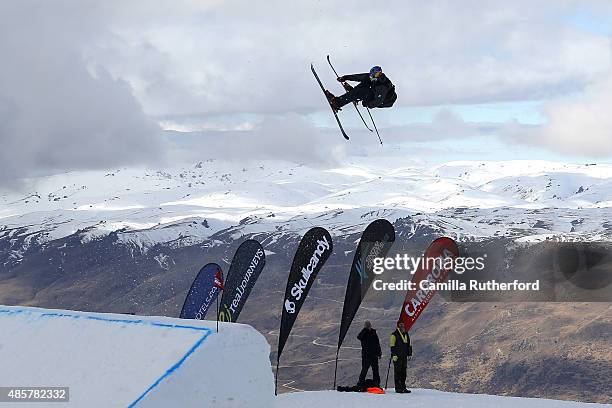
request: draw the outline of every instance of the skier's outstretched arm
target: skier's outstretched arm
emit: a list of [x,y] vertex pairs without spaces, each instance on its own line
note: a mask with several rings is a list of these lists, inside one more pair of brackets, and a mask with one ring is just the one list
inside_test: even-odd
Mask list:
[[362,82],[370,78],[368,73],[361,73],[359,74],[351,74],[342,76],[337,79],[341,82],[347,81]]

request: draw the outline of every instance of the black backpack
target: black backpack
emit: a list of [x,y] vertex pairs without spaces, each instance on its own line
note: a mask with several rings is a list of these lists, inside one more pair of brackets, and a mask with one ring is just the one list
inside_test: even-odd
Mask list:
[[395,91],[395,86],[391,83],[391,88],[387,94],[384,101],[383,102],[379,107],[380,108],[385,108],[392,107],[395,102],[397,99],[397,95]]

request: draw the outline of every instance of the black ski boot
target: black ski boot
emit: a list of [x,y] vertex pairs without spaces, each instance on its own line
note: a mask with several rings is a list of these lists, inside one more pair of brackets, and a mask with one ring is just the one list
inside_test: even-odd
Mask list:
[[336,113],[342,109],[337,106],[336,98],[330,91],[326,90],[324,91],[327,98],[334,112]]

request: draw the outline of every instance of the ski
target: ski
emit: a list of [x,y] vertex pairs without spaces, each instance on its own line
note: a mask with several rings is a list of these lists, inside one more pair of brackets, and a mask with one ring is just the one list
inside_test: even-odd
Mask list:
[[[340,121],[336,111],[333,109],[331,104],[327,98],[326,96],[326,100],[328,103],[336,120],[340,130],[343,136],[346,140],[349,140],[349,136],[346,133]],[[321,88],[325,96],[325,89],[319,77],[314,68],[313,64],[311,62],[311,70],[313,74]]]
[[[357,102],[353,102],[353,104],[363,123],[367,129],[371,132],[373,132],[373,130],[369,127],[361,113],[361,112],[358,107]],[[339,76],[332,64],[329,55],[327,55],[327,61],[337,78],[339,78]],[[346,82],[341,83],[347,92],[351,89],[346,87],[347,86]]]

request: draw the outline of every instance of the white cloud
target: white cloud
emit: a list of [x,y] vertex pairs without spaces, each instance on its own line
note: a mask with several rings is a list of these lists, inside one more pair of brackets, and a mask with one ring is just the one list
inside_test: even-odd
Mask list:
[[344,148],[345,142],[335,129],[328,131],[315,127],[311,121],[307,120],[304,116],[293,113],[283,115],[268,116],[260,123],[254,124],[251,130],[209,130],[198,132],[175,134],[169,131],[169,137],[174,143],[173,154],[177,155],[174,159],[183,162],[195,162],[210,158],[243,161],[276,160],[283,160],[315,166],[329,166],[337,163],[344,155]]
[[542,126],[528,142],[532,144],[540,146],[569,155],[581,155],[595,157],[612,157],[612,117],[611,113],[612,99],[612,75],[607,78],[592,84],[581,94],[573,98],[548,103],[545,108],[546,124]]
[[85,168],[98,168],[123,164],[150,162],[161,158],[164,151],[159,127],[155,121],[145,115],[129,84],[121,79],[113,79],[103,67],[88,69],[82,54],[83,48],[104,34],[104,26],[100,25],[96,11],[74,3],[56,2],[2,2],[0,6],[0,54],[3,58],[0,67],[0,185],[18,185],[19,179],[51,172]]
[[381,64],[396,84],[399,92],[398,105],[426,105],[517,100],[548,97],[579,89],[609,68],[610,49],[604,36],[582,30],[566,22],[565,16],[573,12],[578,3],[573,1],[521,2],[394,1],[373,5],[369,0],[351,3],[270,1],[263,5],[257,2],[181,3],[162,15],[156,6],[128,10],[111,22],[115,40],[90,49],[90,58],[110,69],[114,75],[129,80],[148,113],[155,115],[202,115],[234,112],[273,113],[310,110],[320,106],[320,97],[307,65],[314,59],[327,83],[333,89],[333,77],[323,57],[330,52],[341,72],[365,71],[373,64]]

